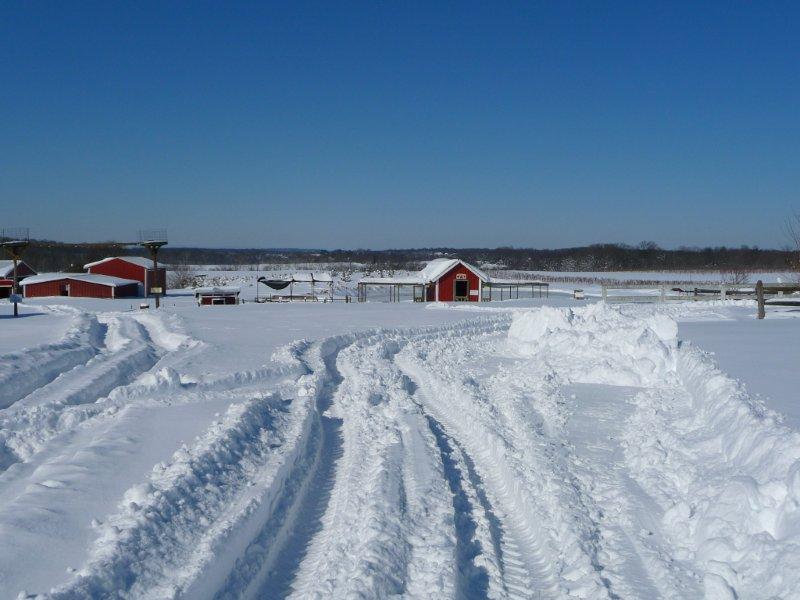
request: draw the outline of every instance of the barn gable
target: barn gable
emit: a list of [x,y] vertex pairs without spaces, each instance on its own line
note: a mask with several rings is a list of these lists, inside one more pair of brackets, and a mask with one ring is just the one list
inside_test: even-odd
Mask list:
[[98,274],[134,280],[142,284],[146,296],[150,294],[153,287],[161,287],[161,294],[166,294],[166,269],[160,266],[156,272],[152,267],[152,261],[144,257],[132,256],[120,256],[116,257],[110,257],[84,265],[90,274]]

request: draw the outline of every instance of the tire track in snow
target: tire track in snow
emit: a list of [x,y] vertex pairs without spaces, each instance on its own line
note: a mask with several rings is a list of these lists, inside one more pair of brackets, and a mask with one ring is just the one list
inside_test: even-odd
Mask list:
[[[554,538],[548,510],[542,511],[551,502],[540,497],[545,491],[540,481],[531,480],[533,464],[543,458],[518,445],[513,431],[504,431],[504,413],[497,413],[498,406],[471,383],[464,388],[456,383],[437,379],[444,373],[459,373],[459,366],[440,362],[448,355],[457,356],[462,363],[470,359],[480,360],[481,339],[454,338],[449,340],[444,337],[422,345],[410,344],[397,360],[402,370],[420,386],[419,397],[426,410],[443,425],[449,436],[467,449],[475,467],[487,484],[487,491],[494,513],[502,524],[502,557],[504,584],[512,597],[558,597],[572,592],[607,598],[608,592],[590,564],[589,556],[585,555],[578,538],[567,529],[559,531]],[[557,548],[568,542],[568,548]],[[546,527],[538,519],[546,519]]]
[[182,592],[180,582],[191,577],[214,558],[213,546],[203,534],[219,534],[232,524],[221,518],[231,507],[247,512],[250,503],[256,500],[257,493],[251,489],[258,483],[268,488],[273,478],[264,478],[264,462],[272,459],[274,468],[267,473],[275,475],[281,469],[274,463],[283,453],[273,451],[282,447],[291,433],[291,419],[280,397],[269,395],[262,396],[232,405],[223,418],[213,424],[194,446],[181,448],[168,464],[157,465],[149,481],[128,490],[118,513],[107,518],[100,528],[100,534],[88,564],[79,571],[73,581],[54,591],[51,598],[120,597],[124,598],[171,597]]
[[335,482],[335,466],[342,454],[341,420],[325,416],[332,397],[342,380],[336,365],[336,357],[348,342],[338,338],[312,346],[299,357],[309,374],[300,383],[312,396],[314,405],[305,448],[269,517],[258,525],[258,532],[242,553],[215,598],[236,598],[240,597],[273,598],[285,597],[289,592],[292,581],[314,535],[321,527],[321,522]]
[[[288,588],[296,564],[306,562],[305,541],[317,533],[316,526],[295,528],[297,515],[318,514],[328,499],[311,488],[314,482],[323,480],[337,488],[343,483],[327,474],[336,464],[336,444],[325,442],[318,447],[327,460],[312,467],[304,460],[314,443],[313,415],[320,413],[298,393],[288,410],[293,413],[279,429],[243,430],[233,413],[214,426],[192,447],[182,448],[170,462],[156,467],[149,483],[129,489],[120,512],[105,519],[92,557],[71,582],[56,590],[56,597],[80,597],[88,593],[102,596],[109,589],[120,597],[150,597],[178,596],[201,598],[216,595],[257,596],[260,584],[280,594]],[[419,517],[427,507],[426,489],[415,489],[430,474],[415,471],[420,465],[410,465],[409,445],[407,423],[400,430],[400,442],[370,474],[369,481],[383,481],[389,497],[399,497],[401,512],[418,503],[416,522],[400,523],[396,539],[413,538],[407,584],[417,583],[420,594],[426,589],[425,576],[430,576],[429,553],[414,555],[415,545],[428,543],[425,532],[429,524]],[[277,374],[297,369],[280,366],[218,381],[183,386],[178,382],[174,392],[184,395],[203,394],[251,395]],[[300,378],[298,392],[304,389],[313,396],[333,393],[331,367],[340,351],[357,339],[387,337],[387,332],[327,339],[314,347],[325,347],[328,364],[314,364],[313,372]],[[269,576],[277,560],[290,568],[279,580]],[[493,331],[502,326],[496,318],[469,327]],[[279,444],[262,447],[262,433],[282,438]],[[312,354],[309,345],[297,345],[295,355],[310,359]],[[435,338],[444,328],[428,328],[413,334]],[[442,490],[448,489],[442,475],[433,478]],[[429,453],[436,449],[432,434],[427,432]],[[139,385],[120,397],[138,397]],[[423,421],[409,430],[413,433],[426,429]],[[405,391],[404,412],[411,406]],[[243,456],[252,457],[242,468]],[[209,484],[225,490],[223,496]],[[325,409],[324,399],[317,408]]]
[[78,313],[63,339],[57,342],[22,351],[6,354],[0,357],[0,409],[8,408],[21,399],[53,381],[62,373],[90,360],[100,352],[103,346],[103,338],[105,334],[105,327],[99,323],[95,316],[82,313]]
[[[471,495],[467,489],[467,479],[462,471],[465,470],[464,461],[460,448],[446,435],[442,426],[433,417],[425,415],[428,425],[435,438],[440,451],[445,475],[452,494],[456,534],[456,556],[458,568],[457,594],[459,598],[475,599],[487,597],[490,586],[490,576],[485,566],[475,564],[475,560],[481,553],[483,549],[476,535],[479,525],[476,520],[475,510],[479,507],[486,511],[487,520],[494,522],[495,527],[491,528],[492,549],[496,555],[498,572],[503,576],[502,533],[496,525],[496,519],[486,502],[476,506],[474,501],[475,491]],[[502,590],[507,593],[505,586]]]
[[[424,423],[415,412],[403,380],[387,359],[400,348],[390,335],[379,335],[356,342],[339,353],[337,365],[343,379],[333,401],[332,414],[343,419],[344,453],[337,467],[336,482],[324,519],[324,527],[314,538],[311,551],[302,564],[292,588],[296,597],[339,597],[351,594],[382,597],[395,594],[434,593],[437,589],[446,597],[450,579],[432,572],[423,559],[451,562],[446,551],[440,556],[431,553],[429,546],[441,539],[447,547],[447,535],[442,539],[442,526],[448,531],[445,489],[441,475],[431,463],[432,440],[420,439],[419,432]],[[422,522],[418,515],[426,509],[429,522]]]
[[21,399],[0,414],[0,472],[15,463],[27,460],[43,448],[52,438],[78,426],[82,422],[104,411],[109,407],[96,402],[116,389],[129,383],[156,364],[159,355],[143,327],[129,318],[111,316],[100,318],[106,330],[104,348],[87,362],[59,375],[49,383]]

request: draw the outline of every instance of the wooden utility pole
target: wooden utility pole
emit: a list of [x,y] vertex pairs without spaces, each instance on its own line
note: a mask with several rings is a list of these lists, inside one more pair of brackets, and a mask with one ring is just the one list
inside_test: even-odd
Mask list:
[[0,229],[0,245],[5,248],[11,257],[13,262],[13,268],[12,291],[11,298],[13,305],[13,313],[14,317],[18,317],[18,303],[20,296],[19,289],[18,265],[24,251],[30,244],[29,230],[26,228]]
[[[155,297],[155,307],[160,308],[160,296],[163,292],[166,281],[161,281],[159,276],[157,255],[160,248],[168,243],[166,230],[145,230],[139,232],[139,245],[145,247],[149,252],[153,262],[153,278],[156,282],[157,286],[150,285],[150,291]],[[148,290],[144,290],[146,295]]]
[[758,314],[757,318],[760,320],[765,318],[765,304],[763,284],[762,280],[758,280],[756,284],[756,292],[758,307]]

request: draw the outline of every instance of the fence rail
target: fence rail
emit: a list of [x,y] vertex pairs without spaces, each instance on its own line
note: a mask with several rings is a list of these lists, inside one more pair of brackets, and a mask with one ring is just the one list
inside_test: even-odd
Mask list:
[[[644,302],[735,300],[757,300],[759,320],[765,318],[765,310],[767,306],[800,306],[800,285],[792,285],[772,283],[764,284],[760,279],[753,288],[738,286],[721,285],[714,287],[709,287],[685,289],[664,284],[660,285],[644,284],[618,284],[602,286],[602,299],[607,302]],[[654,294],[619,295],[609,294],[609,290],[652,290]]]

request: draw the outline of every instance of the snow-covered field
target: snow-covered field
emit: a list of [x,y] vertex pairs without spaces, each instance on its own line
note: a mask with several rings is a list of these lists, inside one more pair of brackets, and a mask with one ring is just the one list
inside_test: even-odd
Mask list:
[[800,413],[798,391],[800,310],[772,308],[760,323],[750,302],[627,305],[583,304],[564,296],[479,305],[300,303],[197,307],[189,295],[173,295],[159,311],[130,311],[131,301],[44,299],[22,306],[23,319],[0,318],[0,599],[39,594],[55,598],[382,598],[397,595],[413,598],[800,598]]

